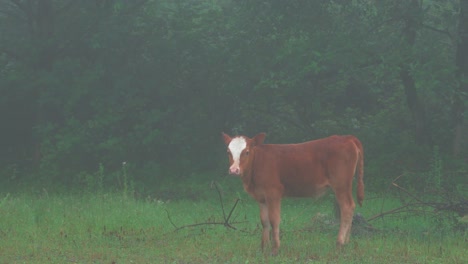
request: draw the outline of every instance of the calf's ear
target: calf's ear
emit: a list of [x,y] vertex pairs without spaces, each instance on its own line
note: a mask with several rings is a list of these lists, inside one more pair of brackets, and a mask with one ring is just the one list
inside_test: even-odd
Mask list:
[[222,131],[222,136],[224,141],[226,145],[229,145],[230,141],[231,143],[232,138],[227,134],[223,132]]
[[263,144],[264,138],[265,140],[266,134],[264,133],[260,133],[258,134],[254,137],[252,138],[254,145],[255,146]]

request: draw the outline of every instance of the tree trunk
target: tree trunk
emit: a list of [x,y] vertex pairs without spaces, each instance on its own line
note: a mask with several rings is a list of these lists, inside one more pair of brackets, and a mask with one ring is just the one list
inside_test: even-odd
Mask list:
[[[55,16],[52,0],[40,0],[35,3],[33,2],[29,2],[29,10],[37,10],[34,12],[27,13],[32,17],[28,17],[28,21],[32,21],[30,31],[32,35],[31,38],[32,45],[36,47],[37,52],[34,67],[38,72],[43,71],[51,71],[55,60],[57,51],[53,39],[55,22],[54,20]],[[41,140],[37,136],[33,138],[35,141],[33,155],[33,165],[37,168],[39,165],[42,157]],[[32,127],[34,127],[42,123],[44,118],[44,110],[39,104],[36,109],[35,118]],[[44,87],[36,87],[35,91],[36,101],[39,102],[39,99],[44,90]]]
[[460,9],[457,44],[456,60],[457,72],[459,86],[454,95],[453,111],[454,123],[453,155],[459,156],[462,148],[462,143],[464,132],[464,114],[466,106],[466,97],[468,94],[468,0],[460,0]]
[[400,76],[405,92],[407,105],[411,113],[414,124],[414,134],[415,140],[418,144],[431,145],[431,132],[429,127],[425,109],[419,97],[414,78],[411,73],[410,66],[413,55],[412,54],[412,49],[414,46],[417,33],[417,28],[420,24],[421,10],[418,0],[412,0],[407,8],[404,12],[403,23],[404,21],[404,26],[402,34],[404,43],[403,61],[401,65]]

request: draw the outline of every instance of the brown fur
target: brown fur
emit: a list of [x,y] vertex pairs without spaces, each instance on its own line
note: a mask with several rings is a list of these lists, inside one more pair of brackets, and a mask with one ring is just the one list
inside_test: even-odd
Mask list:
[[[355,136],[334,136],[298,144],[263,144],[265,134],[261,133],[252,138],[242,136],[247,141],[247,145],[240,157],[240,175],[244,188],[259,204],[261,221],[263,228],[261,247],[262,251],[270,239],[270,226],[273,240],[272,254],[276,255],[280,246],[279,232],[281,200],[284,196],[295,197],[317,197],[325,193],[326,189],[330,188],[334,191],[340,210],[341,221],[337,241],[337,246],[341,246],[349,241],[350,232],[355,205],[352,195],[352,180],[357,170],[357,201],[361,206],[364,198],[363,167],[364,161],[362,144]],[[227,146],[233,138],[223,132],[223,139]],[[230,165],[234,164],[229,152]]]

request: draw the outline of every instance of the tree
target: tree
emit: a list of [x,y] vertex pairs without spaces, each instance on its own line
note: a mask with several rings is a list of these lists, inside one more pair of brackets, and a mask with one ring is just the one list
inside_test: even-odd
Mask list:
[[371,173],[391,175],[408,170],[425,170],[429,167],[433,148],[445,155],[456,153],[462,158],[466,142],[462,137],[466,124],[466,36],[465,1],[444,0],[404,1],[262,1],[203,0],[79,1],[0,0],[0,116],[5,122],[0,138],[6,147],[0,155],[0,167],[34,168],[43,179],[70,184],[82,181],[83,175],[93,174],[101,163],[108,173],[107,182],[113,183],[124,162],[131,165],[137,182],[155,181],[167,175],[190,175],[193,171],[211,170],[224,165],[219,131],[251,135],[265,130],[270,142],[296,142],[337,134],[356,134],[364,143]]
[[464,126],[466,118],[466,108],[468,92],[468,0],[460,0],[460,10],[458,28],[456,59],[458,86],[453,99],[453,107],[454,129],[453,150],[453,154],[457,156],[461,154],[464,131],[466,130]]
[[400,74],[406,97],[406,101],[414,122],[414,136],[417,143],[427,145],[431,145],[431,131],[426,114],[425,108],[418,94],[418,93],[414,78],[411,71],[411,67],[414,62],[414,56],[412,51],[415,47],[415,44],[417,33],[422,24],[422,8],[419,0],[410,0],[408,5],[402,4],[401,8],[403,24],[402,34],[403,40],[403,50]]

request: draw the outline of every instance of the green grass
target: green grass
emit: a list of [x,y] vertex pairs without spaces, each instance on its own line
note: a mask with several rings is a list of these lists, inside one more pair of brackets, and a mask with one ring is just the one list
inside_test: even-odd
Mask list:
[[[170,193],[171,199],[163,199],[155,195],[136,199],[119,193],[99,194],[74,194],[50,195],[45,192],[38,194],[0,194],[0,263],[462,263],[468,259],[466,232],[454,232],[446,222],[441,224],[429,216],[390,216],[371,222],[378,231],[370,232],[356,232],[351,238],[350,244],[340,251],[334,249],[338,227],[332,216],[332,199],[329,195],[315,202],[309,199],[284,199],[282,210],[281,240],[282,244],[279,255],[274,258],[259,251],[260,235],[258,209],[257,204],[242,191],[240,183],[221,182],[226,215],[239,197],[241,200],[232,215],[231,224],[239,230],[230,229],[220,225],[211,224],[182,228],[176,232],[172,223],[180,227],[197,223],[212,222],[223,222],[223,216],[217,192],[209,183],[201,183],[184,189],[179,186],[166,186],[157,193],[165,194]],[[357,211],[367,217],[398,206],[399,202],[395,199],[369,198]],[[180,189],[180,196],[171,194]]]

